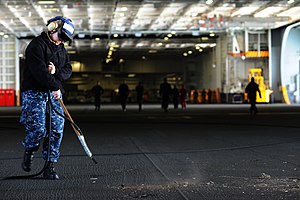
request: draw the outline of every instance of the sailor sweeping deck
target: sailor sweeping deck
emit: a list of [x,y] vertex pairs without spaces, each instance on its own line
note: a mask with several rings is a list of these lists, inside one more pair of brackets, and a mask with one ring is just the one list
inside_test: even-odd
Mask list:
[[[60,147],[62,139],[65,119],[55,112],[51,112],[50,116],[51,128],[51,133],[48,133],[46,127],[47,101],[51,100],[53,107],[57,110],[63,113],[62,107],[57,99],[61,99],[63,91],[62,82],[70,78],[72,73],[72,69],[67,52],[64,46],[64,42],[71,42],[74,32],[74,26],[70,19],[59,16],[49,20],[47,24],[47,31],[40,33],[42,34],[32,40],[26,49],[25,56],[25,63],[22,84],[22,112],[20,121],[25,127],[25,137],[22,143],[25,149],[22,165],[23,170],[27,172],[31,171],[31,166],[34,154],[38,149],[43,139],[43,158],[48,161],[43,174],[44,179],[60,179],[54,168],[54,164],[57,163],[60,155]],[[51,134],[50,141],[48,135]],[[51,91],[49,96],[48,91]]]

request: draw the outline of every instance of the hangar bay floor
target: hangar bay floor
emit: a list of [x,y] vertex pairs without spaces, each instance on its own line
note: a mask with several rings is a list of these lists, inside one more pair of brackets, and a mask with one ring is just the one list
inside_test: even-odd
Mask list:
[[[169,112],[165,113],[160,108],[159,104],[144,105],[143,111],[139,113],[136,105],[128,105],[127,112],[122,112],[120,105],[103,105],[100,112],[95,112],[93,105],[66,105],[74,120],[81,129],[90,148],[98,164],[96,165],[86,156],[70,125],[66,123],[64,137],[61,148],[61,156],[59,162],[55,167],[61,179],[56,181],[44,180],[40,177],[6,180],[7,177],[27,174],[21,168],[23,149],[20,143],[24,135],[23,127],[18,122],[21,107],[0,107],[0,133],[1,137],[0,154],[0,199],[92,199],[109,200],[118,199],[122,200],[137,199],[170,200],[189,199],[197,200],[204,199],[223,200],[262,199],[266,200],[285,199],[300,199],[300,105],[270,104],[258,105],[259,112],[255,117],[248,114],[249,105],[187,105],[187,110],[174,110],[171,104]],[[33,173],[38,172],[44,165],[40,150],[36,155],[33,165]]]

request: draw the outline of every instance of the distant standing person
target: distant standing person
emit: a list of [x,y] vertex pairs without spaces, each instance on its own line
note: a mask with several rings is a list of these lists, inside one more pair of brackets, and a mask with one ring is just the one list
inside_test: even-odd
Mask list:
[[250,107],[250,114],[254,114],[255,115],[258,111],[256,105],[256,96],[258,91],[260,97],[261,99],[261,93],[259,89],[259,85],[258,84],[254,82],[254,77],[252,77],[250,82],[246,87],[245,92],[248,94],[248,98],[250,102],[251,106]]
[[206,92],[204,88],[201,93],[202,101],[203,104],[207,103],[206,102]]
[[119,86],[118,90],[119,88],[119,93],[120,103],[122,107],[122,111],[125,112],[126,110],[126,106],[127,100],[129,93],[129,88],[127,84],[126,85],[125,81]]
[[208,95],[208,103],[211,104],[212,102],[212,92],[209,88],[207,95]]
[[179,92],[175,84],[172,91],[173,101],[174,109],[177,109],[178,108],[178,104],[179,100],[178,101],[179,97]]
[[197,104],[198,102],[198,92],[196,88],[193,92],[193,96],[194,104]]
[[101,96],[104,92],[104,90],[101,86],[100,81],[98,81],[97,84],[98,85],[95,85],[92,89],[93,94],[94,92],[95,106],[95,111],[100,111],[101,101]]
[[142,108],[143,99],[144,89],[144,85],[143,87],[142,82],[141,83],[140,81],[136,87],[137,102],[139,107],[139,112],[141,112]]
[[184,84],[182,84],[181,89],[179,91],[180,101],[182,108],[182,109],[186,109],[186,104],[187,92],[185,88]]
[[162,107],[165,112],[168,112],[168,107],[170,99],[170,95],[172,91],[170,84],[168,83],[166,78],[164,78],[164,82],[160,85],[160,88],[159,93],[162,99]]

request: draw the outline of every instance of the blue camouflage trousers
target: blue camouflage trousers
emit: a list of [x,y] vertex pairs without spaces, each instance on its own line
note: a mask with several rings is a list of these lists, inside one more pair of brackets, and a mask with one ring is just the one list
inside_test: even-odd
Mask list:
[[[20,121],[25,127],[25,137],[22,143],[26,151],[37,151],[39,148],[41,140],[43,139],[43,145],[42,156],[45,161],[48,157],[48,161],[57,162],[60,154],[60,147],[63,135],[64,125],[64,118],[60,116],[50,107],[50,117],[47,111],[48,92],[44,92],[29,90],[22,92],[22,111]],[[57,111],[63,115],[64,115],[63,110],[59,102],[51,93],[50,95],[52,104]],[[49,134],[46,127],[49,126],[47,121],[46,114],[51,118],[51,128],[50,149],[50,153],[48,156],[49,138]]]

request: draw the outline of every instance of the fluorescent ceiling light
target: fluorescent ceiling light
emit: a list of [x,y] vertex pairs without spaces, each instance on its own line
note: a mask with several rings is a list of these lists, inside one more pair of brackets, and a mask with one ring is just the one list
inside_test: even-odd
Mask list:
[[157,18],[150,28],[151,29],[167,29],[170,24],[173,24],[175,19],[177,19],[177,17],[176,16],[181,14],[182,9],[186,6],[186,3],[170,3],[161,13]]
[[120,10],[124,12],[128,10],[128,8],[126,7],[121,7]]
[[259,12],[255,14],[254,13],[254,17],[269,17],[283,10],[285,8],[283,7],[267,7],[267,8],[262,10]]
[[206,3],[207,4],[209,5],[213,3],[213,0],[207,0]]
[[128,74],[128,77],[132,78],[136,76],[135,74]]
[[142,33],[138,32],[136,32],[135,35],[135,37],[141,37],[142,35]]
[[171,3],[169,6],[164,9],[160,15],[161,17],[166,16],[175,16],[179,13],[181,9],[182,9],[187,5],[184,3]]
[[66,53],[71,54],[76,54],[76,51],[74,50],[70,50]]
[[153,4],[144,4],[138,11],[136,15],[136,17],[146,18],[144,17],[146,16],[154,16],[158,15],[158,11],[154,6]]
[[157,53],[157,50],[150,49],[148,52],[151,53]]
[[55,4],[57,2],[55,1],[38,1],[38,4],[44,4],[42,5],[47,4]]
[[199,34],[200,36],[199,31],[193,31],[192,34],[192,36],[199,36]]
[[298,6],[299,7],[294,7],[282,12],[278,14],[277,15],[277,16],[282,17],[293,17],[295,15],[299,15],[300,11],[300,7]]
[[207,14],[209,18],[210,17],[214,17],[215,15],[230,16],[230,12],[234,9],[234,6],[220,6],[222,7],[217,7],[212,11]]
[[250,6],[252,7],[243,7],[231,14],[232,18],[233,16],[242,15],[250,15],[258,9],[260,8],[257,6],[253,7],[255,6]]
[[194,16],[194,17],[198,15],[199,14],[204,13],[208,8],[207,6],[202,4],[198,4],[197,6],[193,6],[183,15],[190,16]]
[[142,47],[146,45],[142,42],[138,43],[137,42],[136,47]]

